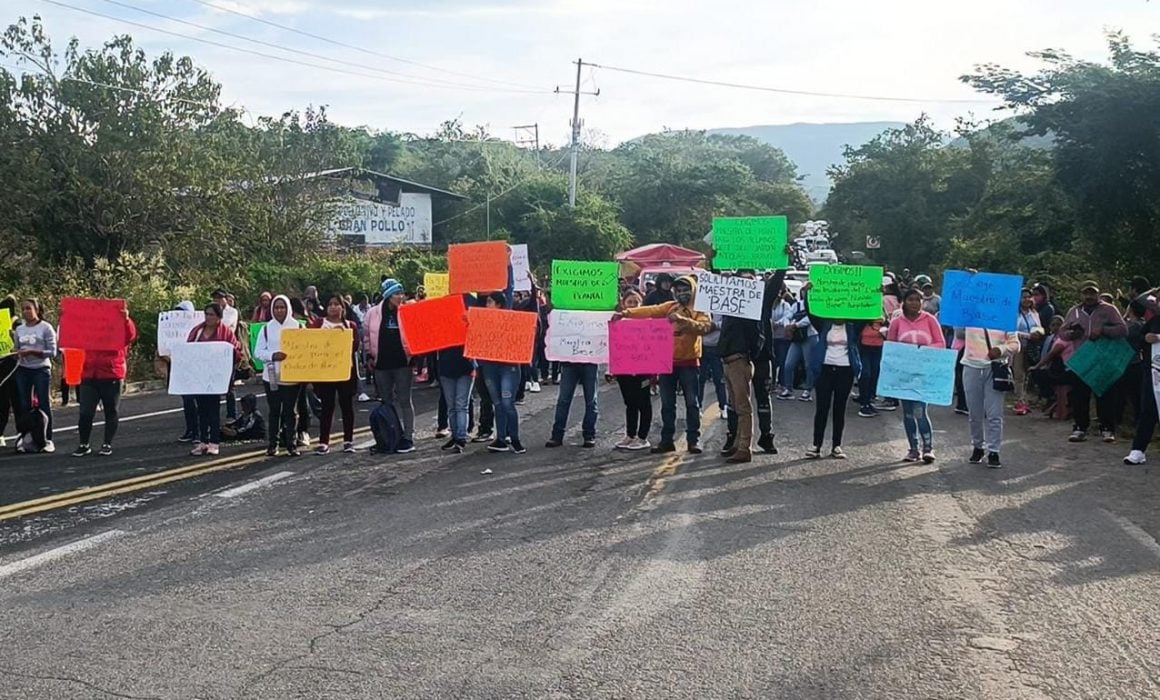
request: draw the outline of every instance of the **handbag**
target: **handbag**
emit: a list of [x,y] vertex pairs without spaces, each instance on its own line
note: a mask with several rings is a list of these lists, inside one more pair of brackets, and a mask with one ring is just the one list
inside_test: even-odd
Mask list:
[[[994,360],[991,362],[992,370],[992,386],[995,391],[1002,392],[1012,392],[1016,389],[1009,365],[1003,361]],[[983,329],[985,341],[989,352],[992,348],[989,338],[989,331]]]

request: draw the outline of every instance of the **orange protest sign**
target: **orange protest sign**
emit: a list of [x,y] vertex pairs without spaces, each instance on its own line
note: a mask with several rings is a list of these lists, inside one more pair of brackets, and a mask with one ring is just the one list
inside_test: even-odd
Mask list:
[[66,386],[79,386],[82,382],[83,371],[85,360],[85,351],[82,349],[66,348],[62,348],[63,360],[63,369]]
[[60,303],[59,346],[86,350],[115,351],[125,348],[126,342],[124,313],[125,305],[124,300],[109,300],[78,298],[63,298]]
[[508,244],[502,241],[450,245],[448,249],[448,254],[451,294],[500,291],[507,288],[509,279],[508,268],[510,262]]
[[462,345],[466,342],[467,324],[464,318],[466,310],[463,297],[459,295],[452,295],[401,306],[398,313],[401,332],[410,354],[419,355]]
[[470,308],[468,312],[468,327],[464,354],[467,358],[513,364],[529,364],[532,360],[538,317],[535,313],[486,308]]

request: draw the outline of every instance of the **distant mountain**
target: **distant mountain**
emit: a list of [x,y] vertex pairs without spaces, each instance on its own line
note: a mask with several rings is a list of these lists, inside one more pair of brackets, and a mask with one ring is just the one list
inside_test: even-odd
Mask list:
[[825,172],[829,166],[843,163],[842,152],[844,145],[860,146],[887,129],[906,126],[901,122],[860,122],[856,123],[835,123],[813,124],[804,123],[711,129],[709,133],[750,136],[782,149],[796,165],[798,174],[803,177],[802,184],[811,198],[820,205],[828,195],[831,183]]

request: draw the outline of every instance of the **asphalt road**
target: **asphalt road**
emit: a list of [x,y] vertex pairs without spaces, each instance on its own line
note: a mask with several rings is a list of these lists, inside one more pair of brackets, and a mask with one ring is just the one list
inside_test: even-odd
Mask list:
[[[1160,519],[1156,473],[1119,464],[1127,445],[1066,444],[1066,426],[1037,418],[1010,418],[1002,471],[965,464],[966,419],[936,410],[938,462],[930,466],[902,464],[905,444],[898,414],[862,420],[849,411],[846,461],[803,459],[812,405],[776,403],[779,454],[728,467],[715,455],[658,457],[614,452],[622,411],[616,389],[605,388],[598,448],[544,450],[555,393],[550,387],[523,406],[525,455],[444,455],[430,438],[413,454],[382,459],[368,454],[265,461],[160,488],[150,501],[97,517],[67,519],[0,549],[0,698],[1160,698]],[[145,429],[139,440],[175,438],[176,419]],[[718,447],[723,426],[710,409],[706,444]],[[143,464],[122,469],[157,469],[185,462],[142,456]],[[127,426],[123,460],[134,459]],[[7,489],[12,461],[0,461]],[[431,405],[418,425],[431,426]]]

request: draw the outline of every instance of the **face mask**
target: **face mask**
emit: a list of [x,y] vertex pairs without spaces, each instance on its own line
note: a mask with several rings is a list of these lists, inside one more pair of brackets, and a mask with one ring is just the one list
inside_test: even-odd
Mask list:
[[690,303],[692,299],[692,292],[679,292],[675,294],[675,298],[677,302],[683,305],[686,305]]

